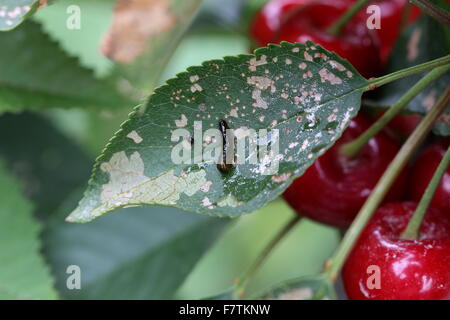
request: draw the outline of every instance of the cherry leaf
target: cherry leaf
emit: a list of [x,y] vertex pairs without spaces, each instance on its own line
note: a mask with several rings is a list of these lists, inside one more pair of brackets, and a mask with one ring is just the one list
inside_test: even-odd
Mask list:
[[130,100],[117,91],[114,85],[108,80],[97,79],[91,70],[80,66],[78,60],[66,54],[55,41],[43,31],[41,24],[28,20],[22,24],[20,28],[0,34],[0,42],[5,49],[0,51],[0,113],[7,111],[19,111],[25,109],[61,108],[106,109],[117,109],[129,104]]
[[40,6],[44,6],[48,4],[48,0],[0,0],[0,31],[7,31],[15,28],[22,23],[25,19],[36,11]]
[[[360,108],[361,96],[369,84],[347,61],[311,42],[305,45],[284,42],[280,45],[272,45],[257,50],[254,55],[243,55],[205,62],[202,66],[190,68],[155,91],[144,108],[137,108],[113,138],[95,164],[88,188],[77,209],[68,217],[68,221],[85,222],[119,208],[133,205],[165,205],[205,214],[234,217],[254,211],[277,197],[301,174],[338,139]],[[234,168],[220,166],[205,155],[208,149],[220,142],[219,151],[213,155],[220,158],[222,136],[210,134],[205,130],[221,128],[226,125],[232,130],[236,140],[236,149],[243,145],[245,153],[237,151],[240,161]],[[178,152],[191,158],[181,162],[172,156]],[[179,137],[180,130],[187,134]]]
[[108,58],[116,62],[114,73],[127,80],[135,87],[148,92],[154,88],[171,56],[178,45],[181,37],[190,25],[202,2],[202,0],[117,0],[111,26],[102,42],[101,51]]
[[39,237],[42,228],[40,222],[34,219],[32,212],[32,204],[20,193],[21,185],[7,171],[3,160],[1,158],[0,163],[0,239],[0,300],[41,299],[57,299],[57,294],[53,288],[53,281],[49,269],[41,255],[41,245]]

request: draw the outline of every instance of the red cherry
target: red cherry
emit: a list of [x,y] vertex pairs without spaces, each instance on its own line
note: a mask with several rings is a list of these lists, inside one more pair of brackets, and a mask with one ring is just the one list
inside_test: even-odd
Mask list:
[[[429,146],[420,153],[413,166],[410,187],[410,196],[412,200],[419,201],[421,198],[433,175],[448,148],[450,144],[449,140],[446,141],[442,140]],[[432,200],[431,205],[432,206],[440,210],[450,216],[450,166],[444,174]]]
[[285,18],[287,13],[312,0],[274,0],[269,2],[260,9],[253,20],[250,26],[250,34],[257,45],[264,46],[274,41],[274,34],[279,28]]
[[308,3],[298,10],[295,11],[282,25],[278,31],[275,39],[277,43],[282,41],[295,42],[304,42],[310,40],[323,46],[327,49],[335,52],[342,57],[348,59],[360,73],[367,77],[378,76],[380,69],[380,58],[378,41],[374,33],[366,27],[366,21],[361,19],[357,16],[348,22],[338,37],[329,35],[326,31],[335,21],[345,13],[348,8],[348,0],[337,0],[333,1],[317,0]]
[[[406,0],[376,0],[370,2],[369,5],[377,5],[380,9],[380,29],[375,29],[375,30],[380,41],[381,49],[381,59],[384,64],[387,60],[394,45],[400,33],[400,32],[404,9],[407,2]],[[367,13],[366,7],[359,12],[358,14],[361,19],[365,21],[372,15]],[[352,4],[357,1],[352,0]]]
[[[397,135],[404,139],[410,136],[416,128],[420,122],[422,118],[421,116],[414,114],[409,114],[407,115],[398,115],[393,118],[387,125],[387,129]],[[375,115],[377,119],[381,117],[385,112],[380,112]]]
[[[410,14],[408,20],[409,23],[413,23],[417,21],[421,16],[422,15],[422,11],[417,7],[413,5],[411,5],[411,9]],[[450,4],[450,0],[446,0],[446,2]]]
[[[352,221],[364,203],[388,165],[398,152],[400,147],[397,141],[383,132],[380,133],[369,141],[356,158],[350,159],[340,154],[340,147],[345,143],[353,140],[366,130],[372,123],[364,116],[360,114],[350,122],[352,123],[335,145],[317,160],[301,177],[297,178],[285,192],[284,197],[291,206],[300,214],[317,221],[339,227],[347,227]],[[398,200],[403,194],[406,182],[406,172],[403,172],[387,196],[386,201]]]
[[[422,15],[422,11],[417,7],[413,5],[411,5],[411,9],[408,21],[409,23],[413,23],[417,21],[420,17]],[[449,0],[446,1],[449,2],[450,2]]]
[[[401,233],[406,227],[416,207],[416,203],[392,203],[380,208],[362,233],[357,243],[349,256],[343,269],[343,278],[345,289],[349,299],[362,300],[433,300],[450,299],[450,220],[446,214],[434,209],[429,209],[421,226],[420,240],[405,240],[400,238]],[[378,276],[379,282],[375,281]]]
[[418,115],[400,115],[393,118],[388,125],[390,129],[391,129],[397,133],[404,138],[409,137],[416,128],[420,122],[422,118]]

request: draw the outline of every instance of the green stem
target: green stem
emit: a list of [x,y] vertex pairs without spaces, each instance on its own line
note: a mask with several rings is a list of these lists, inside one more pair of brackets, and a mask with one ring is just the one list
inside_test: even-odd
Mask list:
[[446,65],[437,68],[431,71],[411,88],[390,108],[368,129],[356,139],[344,145],[340,149],[341,153],[351,158],[357,155],[359,152],[370,139],[380,132],[391,119],[396,115],[411,101],[422,91],[433,82],[448,71],[450,69],[450,65]]
[[431,109],[408,139],[387,169],[375,187],[373,191],[363,206],[352,224],[345,235],[334,255],[331,259],[325,272],[326,277],[331,281],[335,281],[348,255],[352,249],[362,231],[380,204],[397,177],[407,164],[410,158],[426,137],[429,132],[440,115],[446,109],[450,95],[450,84],[435,106]]
[[447,26],[448,27],[450,27],[450,13],[447,11],[441,8],[430,1],[428,0],[409,0],[410,3],[414,5],[433,18],[439,22]]
[[413,240],[419,238],[419,233],[421,224],[426,213],[437,188],[446,170],[450,163],[450,146],[446,153],[441,161],[432,178],[432,179],[426,189],[424,194],[417,207],[407,227],[402,234],[402,239],[409,239]]
[[374,78],[369,80],[369,84],[366,86],[365,91],[368,91],[402,78],[429,70],[441,66],[450,64],[450,55],[447,55],[434,60],[433,60],[417,65],[394,72],[384,76],[378,78]]
[[247,271],[240,279],[238,283],[237,287],[235,291],[238,297],[243,297],[245,294],[245,288],[256,272],[261,266],[273,250],[279,243],[293,228],[301,220],[301,216],[296,214],[275,236],[266,246],[260,254],[255,261]]
[[354,16],[356,14],[371,0],[359,0],[345,12],[345,14],[340,17],[332,26],[327,29],[327,33],[334,36],[339,36],[341,32],[344,27]]

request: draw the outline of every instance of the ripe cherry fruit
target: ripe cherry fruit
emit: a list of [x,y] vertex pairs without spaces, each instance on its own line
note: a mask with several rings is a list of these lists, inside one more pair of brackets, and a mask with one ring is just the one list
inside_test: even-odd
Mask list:
[[293,9],[297,9],[311,0],[272,0],[262,7],[257,13],[250,26],[250,34],[257,45],[264,46],[275,41],[274,36],[281,25],[288,15]]
[[[351,123],[342,136],[331,149],[315,161],[313,165],[307,169],[305,173],[294,181],[292,185],[286,190],[283,196],[291,206],[300,214],[322,223],[344,228],[349,226],[391,161],[399,150],[400,146],[395,139],[383,132],[371,139],[354,159],[350,159],[340,153],[340,147],[347,142],[354,140],[370,126],[370,120],[360,113]],[[387,196],[386,201],[398,200],[403,194],[406,182],[406,172],[403,172]]]
[[389,127],[402,137],[405,138],[409,137],[413,132],[419,124],[422,118],[421,116],[417,115],[398,115],[392,119],[388,125]]
[[391,203],[379,209],[360,236],[343,269],[343,282],[349,299],[360,300],[433,300],[450,299],[450,218],[439,210],[429,209],[424,218],[420,231],[420,240],[406,240],[399,237],[406,227],[418,204],[411,202],[404,203]]
[[309,40],[321,45],[328,50],[333,51],[342,57],[348,59],[363,76],[370,77],[378,75],[380,71],[380,47],[375,33],[367,28],[366,24],[366,20],[356,16],[346,24],[339,36],[333,36],[327,33],[327,29],[343,15],[348,8],[349,4],[348,0],[336,0],[332,1],[316,0],[303,5],[297,10],[293,11],[286,20],[281,25],[274,38],[276,43],[283,41],[304,43]]
[[[409,137],[418,126],[422,118],[421,116],[414,114],[404,114],[406,115],[401,114],[394,117],[387,125],[388,131],[392,131],[395,135],[400,137],[403,140]],[[384,111],[379,113],[377,113],[376,117],[379,118],[383,115]]]
[[[413,166],[409,193],[412,200],[419,201],[433,176],[435,171],[442,159],[450,144],[450,140],[442,140],[432,144],[426,148],[420,153]],[[450,166],[444,174],[431,202],[431,206],[435,207],[450,216]]]
[[[387,61],[393,46],[399,36],[405,7],[408,1],[404,0],[376,0],[370,2],[368,6],[373,5],[378,6],[380,17],[380,28],[374,29],[380,41],[381,51],[381,59],[384,64]],[[358,14],[360,18],[366,21],[375,12],[367,13],[367,8],[363,8]],[[351,0],[353,5],[357,0]]]

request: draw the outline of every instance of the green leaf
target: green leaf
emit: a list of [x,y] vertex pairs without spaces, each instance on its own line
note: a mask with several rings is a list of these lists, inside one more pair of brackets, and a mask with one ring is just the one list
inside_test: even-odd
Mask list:
[[[441,57],[450,53],[450,29],[440,24],[429,16],[423,15],[419,21],[405,29],[393,51],[386,73],[390,73],[405,68],[429,61],[433,59]],[[406,111],[423,115],[433,106],[450,81],[450,72],[448,72],[433,83],[407,105]],[[400,99],[402,95],[418,81],[423,77],[423,74],[419,74],[401,79],[381,88],[376,96],[375,104],[383,106],[390,106]],[[450,106],[445,113],[441,117],[434,128],[435,133],[441,135],[450,135]]]
[[19,114],[5,114],[0,117],[0,156],[4,159],[9,170],[20,180],[27,198],[33,201],[36,211],[40,217],[49,215],[60,206],[62,201],[85,182],[89,175],[90,167],[92,163],[91,159],[86,156],[78,145],[62,134],[44,116],[27,112]]
[[40,243],[39,238],[40,226],[37,221],[32,218],[32,206],[20,193],[20,188],[18,183],[6,172],[3,162],[0,162],[0,300],[5,299],[56,299],[56,293],[52,287],[53,283],[48,269],[39,253],[40,249]]
[[216,295],[209,297],[201,299],[203,300],[237,300],[236,293],[236,288],[234,287],[232,287]]
[[7,31],[15,28],[25,20],[29,16],[39,7],[39,0],[0,0],[0,31]]
[[83,108],[98,107],[111,108],[123,106],[130,103],[117,93],[112,85],[106,82],[95,79],[91,70],[79,66],[77,59],[67,56],[65,52],[41,30],[41,26],[35,22],[27,21],[21,27],[6,33],[0,33],[0,42],[5,49],[0,51],[0,113],[6,111],[16,111],[24,109],[59,108],[79,107]]
[[[112,26],[103,41],[102,52],[112,60],[117,62],[113,74],[125,79],[139,90],[143,90],[146,94],[150,93],[158,83],[166,65],[177,47],[183,35],[189,27],[203,0],[174,0],[140,1],[129,3],[125,0],[117,0]],[[142,15],[143,11],[160,13],[158,17]]]
[[[114,1],[108,0],[100,0],[96,1],[88,0],[58,0],[57,2],[47,7],[43,10],[38,10],[32,19],[41,23],[43,29],[52,39],[56,40],[67,53],[72,56],[78,57],[81,65],[93,70],[98,77],[106,77],[112,68],[113,62],[103,55],[99,49],[102,38],[107,31],[111,23],[111,18],[114,5]],[[74,4],[80,8],[81,16],[79,29],[69,29],[66,27],[68,19],[71,15],[67,13],[68,7]]]
[[[69,217],[68,221],[87,222],[107,212],[126,206],[150,204],[174,206],[185,210],[221,216],[236,216],[254,211],[274,199],[286,189],[295,177],[300,175],[338,139],[360,108],[361,96],[368,83],[347,61],[310,42],[306,45],[285,43],[260,49],[253,55],[244,55],[206,62],[200,67],[192,67],[159,89],[150,97],[145,110],[136,109],[111,141],[96,163],[87,191],[79,206]],[[235,136],[245,137],[246,129],[268,129],[266,136],[262,131],[258,140],[260,155],[264,145],[275,146],[276,134],[275,129],[279,130],[279,154],[271,158],[268,154],[261,156],[256,164],[245,163],[225,174],[218,170],[216,164],[206,160],[191,164],[175,164],[171,157],[173,148],[177,145],[189,150],[192,139],[186,137],[185,141],[171,140],[174,129],[186,129],[201,150],[201,137],[194,135],[194,121],[201,121],[202,130],[218,129],[220,119],[226,119],[230,128],[235,130]],[[266,159],[274,159],[273,173],[267,165]],[[246,155],[250,151],[247,142]]]
[[[229,220],[201,216],[190,213],[184,213],[172,208],[154,207],[125,209],[89,224],[69,224],[64,222],[63,216],[59,215],[44,233],[45,253],[52,267],[57,280],[57,287],[63,298],[90,299],[168,299],[173,297],[177,289],[184,281],[198,261],[220,235]],[[81,268],[81,290],[70,290],[66,289],[67,267],[74,264]]]
[[[291,219],[294,212],[282,198],[278,198],[252,214],[241,217],[226,232],[215,246],[195,269],[188,279],[178,291],[177,298],[182,299],[195,299],[215,296],[229,288],[243,272],[250,268],[261,252],[273,238],[280,229]],[[315,223],[307,219],[303,219],[295,229],[277,246],[246,288],[246,297],[250,297],[276,284],[307,275],[320,273],[325,262],[335,249],[340,240],[339,233],[336,229]],[[223,261],[227,261],[227,268],[221,269],[220,277],[216,277],[217,265],[223,265]]]
[[267,299],[290,300],[322,300],[337,299],[337,295],[332,284],[319,275],[315,277],[302,277],[285,282],[274,287],[267,292],[259,296],[259,298]]

